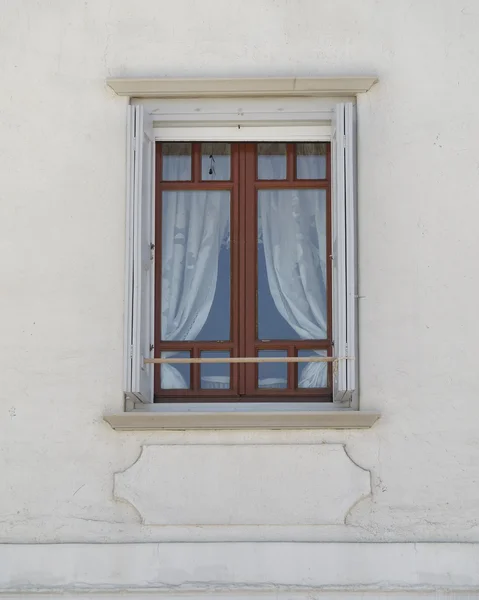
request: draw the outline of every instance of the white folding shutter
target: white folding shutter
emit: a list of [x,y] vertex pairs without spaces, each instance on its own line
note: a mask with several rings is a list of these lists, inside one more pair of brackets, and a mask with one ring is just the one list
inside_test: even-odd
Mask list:
[[128,115],[127,188],[127,238],[126,329],[126,363],[125,390],[128,396],[146,403],[153,402],[153,366],[144,364],[144,359],[153,356],[154,304],[154,247],[153,243],[154,203],[154,144],[153,121],[141,106],[130,106]]
[[134,143],[134,123],[135,107],[128,105],[127,120],[126,163],[126,225],[125,240],[126,244],[125,253],[125,289],[124,322],[124,356],[125,360],[124,377],[124,390],[128,395],[132,390],[132,334],[133,308],[133,221],[134,155],[133,149]]
[[336,105],[332,133],[333,183],[333,328],[334,356],[341,359],[347,358],[351,360],[338,360],[333,366],[333,400],[338,403],[351,403],[357,395],[357,244],[356,236],[357,218],[356,199],[357,195],[356,170],[356,129],[355,106],[351,103],[341,103]]

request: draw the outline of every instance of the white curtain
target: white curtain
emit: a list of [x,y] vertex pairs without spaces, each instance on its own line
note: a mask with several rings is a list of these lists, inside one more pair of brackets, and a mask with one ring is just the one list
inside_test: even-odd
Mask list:
[[[283,190],[261,190],[258,201],[259,236],[264,248],[268,285],[277,310],[301,339],[325,339],[327,335],[327,301],[326,284],[327,280],[326,257],[326,203],[325,192],[317,190]],[[325,387],[327,383],[327,370],[326,363],[308,363],[302,371],[299,383],[299,387]],[[279,161],[275,156],[269,166],[273,173]],[[317,355],[324,354],[318,350]]]
[[[283,190],[261,191],[258,203],[260,243],[264,246],[268,284],[276,308],[301,339],[323,339],[327,337],[326,250],[326,201],[317,190]],[[161,336],[163,341],[183,341],[196,339],[205,324],[214,299],[218,275],[218,257],[229,223],[229,193],[216,191],[171,192],[163,192],[162,215],[162,253]],[[327,363],[310,363],[302,370],[299,387],[325,387],[327,383]],[[163,389],[188,388],[178,369],[167,363],[161,366],[161,383]],[[267,170],[269,179],[280,179],[284,177],[282,156],[263,156],[261,170]],[[164,177],[171,180],[185,178],[186,162],[190,158],[178,156],[169,161]],[[173,353],[162,353],[163,358]]]
[[[162,241],[161,338],[165,341],[183,341],[196,339],[207,319],[214,299],[218,274],[218,258],[222,242],[229,223],[229,192],[211,191],[197,191],[189,192],[163,192],[162,211]],[[161,384],[164,389],[184,388],[188,387],[178,369],[168,363],[161,366]],[[176,161],[171,161],[171,169],[184,170],[183,160],[189,160],[189,157],[178,157]],[[168,172],[167,179],[175,179],[175,172]],[[172,353],[162,353],[163,357],[172,356]]]

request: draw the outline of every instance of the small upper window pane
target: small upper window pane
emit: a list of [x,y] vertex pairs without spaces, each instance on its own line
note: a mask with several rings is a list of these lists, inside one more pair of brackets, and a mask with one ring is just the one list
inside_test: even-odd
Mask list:
[[162,180],[167,181],[187,181],[191,180],[191,162],[192,147],[191,143],[178,143],[162,143]]
[[201,164],[202,174],[202,180],[230,180],[231,176],[231,145],[228,143],[202,143],[202,160]]
[[259,143],[257,147],[258,161],[258,179],[263,180],[282,180],[286,179],[286,169],[287,171],[286,154],[287,148],[286,143]]
[[323,143],[298,143],[296,146],[296,173],[297,179],[326,179],[327,150],[327,144]]

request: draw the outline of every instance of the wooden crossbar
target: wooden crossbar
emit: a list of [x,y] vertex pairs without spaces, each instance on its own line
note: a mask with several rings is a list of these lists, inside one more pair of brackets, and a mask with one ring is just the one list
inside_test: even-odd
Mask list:
[[336,362],[342,360],[354,360],[354,357],[328,357],[312,356],[310,357],[243,357],[221,358],[162,358],[144,359],[144,364],[161,364],[165,363],[174,364],[223,363],[299,363],[322,362]]

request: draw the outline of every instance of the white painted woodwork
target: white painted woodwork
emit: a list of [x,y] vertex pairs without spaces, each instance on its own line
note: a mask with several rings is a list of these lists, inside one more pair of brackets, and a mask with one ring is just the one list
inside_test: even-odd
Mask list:
[[128,175],[128,182],[133,178],[133,194],[127,198],[127,218],[131,213],[133,217],[133,240],[131,261],[133,265],[131,349],[132,374],[131,389],[126,389],[127,396],[132,395],[142,402],[149,403],[153,402],[153,366],[145,363],[144,359],[153,357],[154,325],[154,184],[155,149],[152,119],[141,106],[134,107],[134,128],[132,141],[133,155],[132,173]]
[[329,141],[331,137],[331,129],[329,125],[320,125],[313,123],[306,125],[285,125],[275,122],[260,126],[250,123],[232,126],[217,124],[213,125],[209,124],[181,126],[170,125],[159,126],[155,121],[154,134],[157,141],[229,141],[233,142],[250,141],[293,141],[297,142],[304,141]]
[[[356,153],[356,129],[355,106],[351,103],[340,103],[336,105],[332,127],[332,226],[333,312],[333,356],[342,357],[346,356],[358,360],[357,345],[357,244],[356,240],[357,222],[356,200],[357,196]],[[353,360],[335,362],[333,369],[333,399],[335,403],[351,405],[354,393],[356,399],[355,408],[357,408],[357,385],[356,374],[357,366]]]

